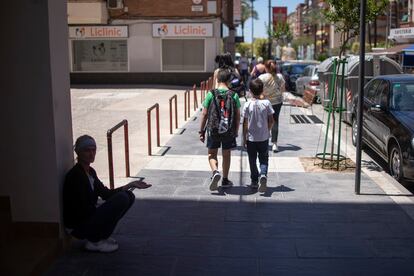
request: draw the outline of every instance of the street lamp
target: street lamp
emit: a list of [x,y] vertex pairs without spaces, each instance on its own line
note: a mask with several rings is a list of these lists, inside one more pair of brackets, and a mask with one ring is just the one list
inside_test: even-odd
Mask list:
[[271,32],[273,29],[273,24],[271,24],[271,0],[268,0],[268,58],[271,59],[272,50],[271,47],[272,47]]

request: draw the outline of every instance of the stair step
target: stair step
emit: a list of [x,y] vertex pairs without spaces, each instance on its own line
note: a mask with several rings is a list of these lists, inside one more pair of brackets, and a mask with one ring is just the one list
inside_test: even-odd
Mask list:
[[61,244],[59,240],[55,239],[14,239],[8,241],[4,246],[0,248],[0,275],[38,275],[45,271],[46,269],[58,255],[61,249]]

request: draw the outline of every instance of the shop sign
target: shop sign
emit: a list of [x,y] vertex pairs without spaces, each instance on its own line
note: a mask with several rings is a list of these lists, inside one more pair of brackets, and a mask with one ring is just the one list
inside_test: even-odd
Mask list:
[[176,23],[178,24],[172,23],[166,23],[162,24],[153,24],[153,37],[213,37],[213,27],[212,23]]
[[192,5],[191,8],[192,12],[203,12],[203,5]]
[[414,38],[414,29],[413,27],[411,28],[404,28],[392,29],[390,30],[390,34],[389,38],[393,39],[400,38]]
[[128,38],[128,26],[74,26],[69,28],[69,38],[77,39],[92,38]]

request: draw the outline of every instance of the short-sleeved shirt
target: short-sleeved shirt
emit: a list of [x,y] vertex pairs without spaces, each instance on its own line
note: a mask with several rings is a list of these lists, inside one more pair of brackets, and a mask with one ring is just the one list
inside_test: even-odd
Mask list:
[[248,141],[257,142],[268,140],[270,136],[268,125],[268,117],[272,115],[274,111],[271,104],[269,100],[266,99],[264,100],[251,99],[246,102],[243,108],[242,115],[243,120],[246,119],[248,120],[248,126],[247,139]]
[[[213,100],[214,97],[212,92],[210,90],[207,94],[205,99],[203,103],[203,107],[207,108],[208,109]],[[236,104],[236,107],[239,108],[241,107],[239,96],[238,97],[237,93],[233,93],[233,98]],[[220,88],[216,89],[218,90],[220,94],[225,95],[228,90],[229,89]]]

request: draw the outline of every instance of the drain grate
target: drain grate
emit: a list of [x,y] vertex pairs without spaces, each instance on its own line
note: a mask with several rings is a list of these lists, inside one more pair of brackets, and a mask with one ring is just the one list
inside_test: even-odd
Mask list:
[[292,120],[293,118],[294,123],[299,124],[323,124],[323,121],[319,119],[316,115],[291,115]]

